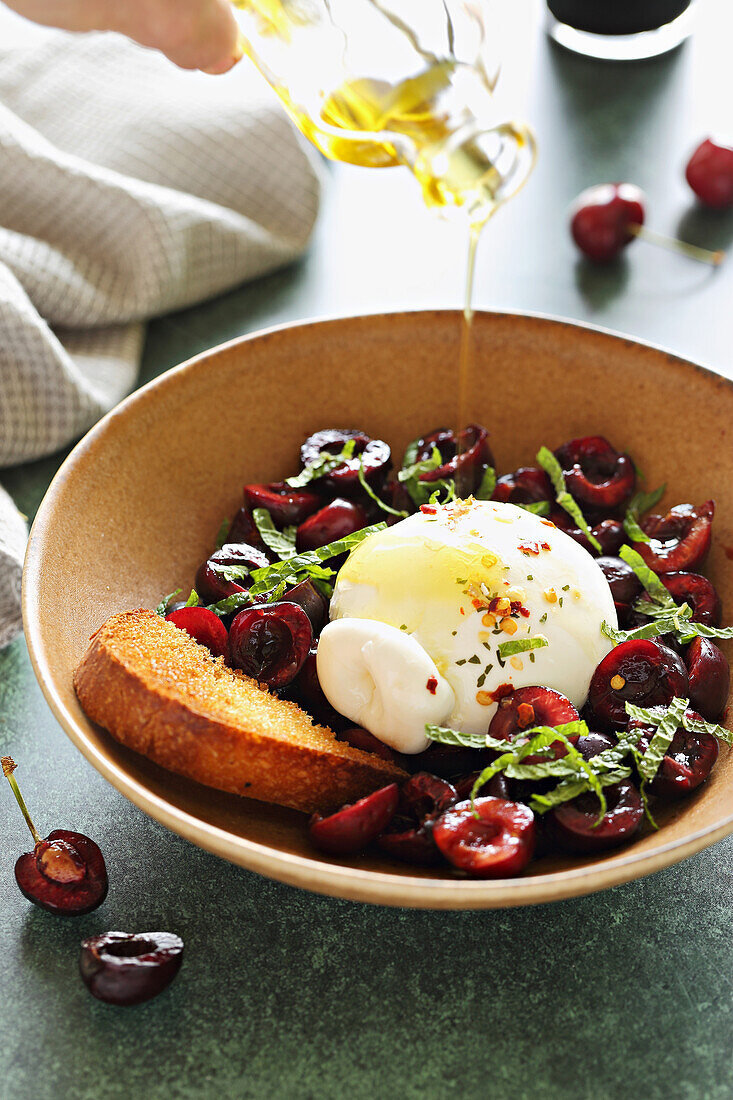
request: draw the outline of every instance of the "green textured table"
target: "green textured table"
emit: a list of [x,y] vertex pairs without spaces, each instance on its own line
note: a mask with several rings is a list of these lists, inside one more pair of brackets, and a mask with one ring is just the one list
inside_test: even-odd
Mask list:
[[[654,1097],[727,1099],[733,1093],[731,982],[733,975],[733,837],[672,869],[599,895],[536,909],[460,914],[384,910],[309,895],[230,866],[165,831],[109,788],[72,747],[46,708],[21,639],[0,655],[0,750],[17,758],[26,795],[42,830],[66,825],[96,837],[107,857],[112,890],[102,909],[80,920],[57,920],[28,905],[15,889],[11,865],[29,839],[7,793],[0,793],[1,1097],[24,1100],[71,1098],[330,1097]],[[545,42],[529,8],[510,16],[518,30],[505,75],[514,74],[541,145],[541,162],[528,188],[489,228],[478,263],[478,306],[527,309],[576,317],[658,342],[725,372],[731,368],[733,265],[716,272],[637,243],[618,267],[594,272],[574,256],[565,231],[565,205],[582,186],[605,179],[634,179],[650,193],[650,224],[716,246],[733,240],[733,216],[706,216],[694,208],[680,175],[685,156],[698,139],[724,122],[732,98],[726,39],[715,19],[724,5],[704,0],[698,34],[683,50],[657,61],[625,67],[607,66],[571,56]],[[143,380],[212,344],[272,323],[309,316],[460,302],[464,246],[420,208],[412,181],[400,173],[328,172],[323,213],[311,253],[301,264],[195,309],[162,319],[149,328]],[[109,928],[177,930],[186,940],[186,961],[177,982],[159,999],[136,1009],[116,1010],[92,1001],[76,976],[77,947],[82,936]],[[32,515],[62,456],[1,473],[21,508]],[[679,422],[670,431],[704,430],[704,425],[684,425],[683,394]],[[534,42],[534,63],[521,55]]]

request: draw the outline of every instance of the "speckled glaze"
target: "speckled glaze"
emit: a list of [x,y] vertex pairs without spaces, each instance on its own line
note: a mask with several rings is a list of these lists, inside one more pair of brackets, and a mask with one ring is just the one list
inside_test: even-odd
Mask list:
[[[302,815],[216,792],[166,773],[124,749],[84,718],[70,682],[89,635],[114,611],[157,603],[162,592],[189,585],[197,564],[210,548],[222,519],[237,508],[242,483],[283,477],[295,467],[301,438],[324,425],[355,425],[391,441],[397,454],[412,437],[456,417],[455,372],[460,332],[460,314],[444,311],[382,315],[287,326],[223,345],[176,368],[128,399],[86,436],[59,471],[39,511],[29,544],[24,581],[24,616],[31,657],[46,698],[72,740],[103,775],[136,804],[177,833],[232,861],[288,883],[351,899],[430,908],[480,908],[536,903],[582,894],[636,878],[679,860],[733,832],[733,759],[725,748],[710,781],[697,795],[660,815],[662,828],[619,853],[596,859],[555,858],[538,863],[527,877],[499,882],[460,882],[437,871],[419,873],[371,854],[342,864],[316,855],[307,844]],[[667,504],[716,498],[715,543],[707,570],[729,610],[733,605],[733,580],[724,549],[733,546],[733,384],[658,349],[591,329],[534,316],[477,313],[471,417],[492,429],[492,445],[499,470],[513,469],[545,444],[582,434],[603,434],[634,455],[650,486],[668,481]],[[680,441],[672,428],[683,410],[688,429]]]

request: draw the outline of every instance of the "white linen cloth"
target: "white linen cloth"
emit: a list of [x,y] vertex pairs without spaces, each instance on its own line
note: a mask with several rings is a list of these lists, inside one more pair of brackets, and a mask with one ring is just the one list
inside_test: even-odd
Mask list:
[[[39,45],[4,47],[0,21],[0,468],[49,454],[80,435],[135,385],[147,318],[194,303],[289,262],[305,249],[318,209],[319,183],[315,160],[262,79],[246,61],[221,78],[180,71],[163,57],[107,33],[81,36],[46,31]],[[0,647],[20,630],[19,591],[26,528],[8,495],[0,489]]]

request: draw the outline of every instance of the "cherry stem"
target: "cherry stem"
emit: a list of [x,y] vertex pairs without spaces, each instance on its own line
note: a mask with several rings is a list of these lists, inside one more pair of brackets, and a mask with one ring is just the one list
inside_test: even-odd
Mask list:
[[627,226],[629,232],[635,236],[645,240],[650,243],[684,255],[695,260],[717,266],[721,264],[725,257],[725,253],[722,249],[714,251],[659,234],[640,224],[632,223]]
[[42,840],[37,831],[31,818],[16,780],[13,773],[17,766],[11,757],[1,757],[0,762],[4,774],[8,780],[12,790],[29,828],[35,844],[41,844]]

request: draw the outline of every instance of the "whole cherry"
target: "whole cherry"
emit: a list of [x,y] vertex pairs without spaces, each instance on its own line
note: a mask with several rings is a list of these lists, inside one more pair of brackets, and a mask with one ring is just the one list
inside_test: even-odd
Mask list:
[[733,205],[733,147],[712,140],[708,137],[696,148],[687,164],[685,174],[688,183],[701,202],[712,208],[723,209]]
[[34,840],[34,850],[20,855],[15,865],[15,875],[18,886],[26,898],[45,910],[58,915],[81,915],[96,909],[105,899],[108,889],[108,880],[104,859],[98,846],[87,836],[70,830],[53,830],[44,840],[40,837],[32,821],[13,773],[17,766],[10,757],[2,757],[0,763]]
[[715,265],[720,264],[725,254],[721,251],[713,251],[665,237],[645,228],[645,194],[638,186],[628,183],[605,183],[589,187],[577,197],[570,210],[570,231],[576,245],[583,254],[595,263],[603,264],[613,261],[635,237],[642,237],[650,242],[684,254],[692,258]]

